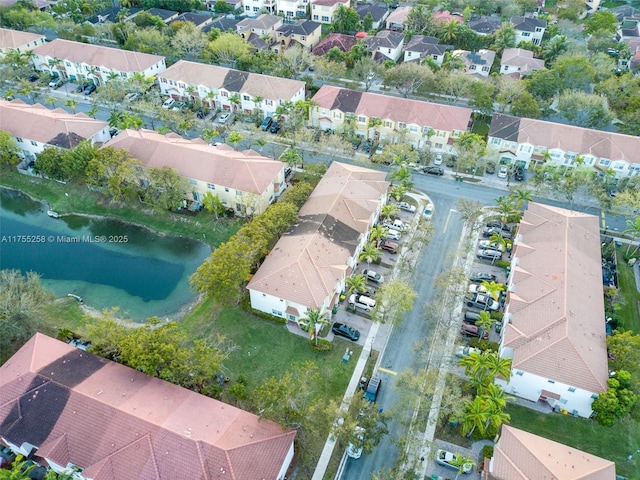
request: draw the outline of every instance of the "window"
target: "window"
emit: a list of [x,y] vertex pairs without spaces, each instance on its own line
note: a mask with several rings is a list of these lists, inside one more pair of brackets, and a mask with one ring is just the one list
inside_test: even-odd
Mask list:
[[31,145],[36,146],[37,146],[37,142],[32,140],[30,141]]
[[243,100],[248,101],[252,100],[251,99],[249,95],[243,95]]
[[384,126],[388,128],[392,128],[392,122],[389,121],[385,121],[384,124]]
[[244,194],[244,192],[236,190],[236,196],[242,197]]
[[278,316],[282,317],[283,315],[284,314],[280,311],[278,311],[274,309],[272,309],[272,314]]
[[483,67],[482,68],[482,72],[487,72],[489,71],[489,67],[485,66]]
[[530,35],[530,32],[522,32],[522,36],[525,37],[530,37],[531,33]]
[[547,379],[548,383],[554,384],[556,382],[552,380],[548,380]]
[[228,92],[224,91],[222,93],[221,91],[221,96],[226,98],[226,97],[230,96],[228,94]]
[[207,188],[211,190],[215,190],[215,185],[210,183],[208,183],[207,186]]
[[417,133],[418,131],[418,127],[413,125],[409,127],[409,131],[413,133]]
[[302,36],[302,40],[305,41],[306,41],[306,36]]
[[[318,21],[318,15],[313,15],[313,19],[314,21]],[[315,10],[315,6],[314,4],[314,8]]]
[[247,5],[246,7],[245,5],[245,10],[248,11],[252,10],[251,9],[251,7]]
[[492,137],[490,143],[494,145],[498,145],[500,144],[502,140],[500,138]]
[[191,179],[189,179],[189,183],[193,185],[197,185],[197,180]]
[[412,56],[412,52],[410,51],[408,51],[407,54],[408,57],[411,57]]
[[325,22],[329,22],[329,17],[327,16],[322,16],[322,21]]
[[253,7],[253,11],[255,12],[259,12],[260,8],[259,10],[259,7]]
[[536,27],[535,30],[538,33],[542,32],[544,30],[540,27]]
[[398,122],[398,128],[401,129],[406,129],[406,123],[400,122]]
[[228,187],[225,187],[225,192],[229,193],[228,192],[230,191]]
[[272,100],[266,100],[265,103],[268,106],[272,106],[273,104]]
[[391,49],[388,49],[388,54],[391,54]]
[[16,141],[19,143],[23,143],[23,139],[22,138],[16,137]]
[[598,163],[599,165],[604,166],[609,166],[611,162],[611,161],[607,159],[601,158]]
[[567,403],[567,399],[560,399],[560,403],[564,405]]
[[292,321],[296,321],[296,319],[295,315],[290,314],[289,316],[288,314],[288,319]]
[[568,390],[570,392],[575,392],[576,390],[576,388],[574,387],[569,387]]
[[362,116],[358,116],[358,123],[366,123],[366,117]]

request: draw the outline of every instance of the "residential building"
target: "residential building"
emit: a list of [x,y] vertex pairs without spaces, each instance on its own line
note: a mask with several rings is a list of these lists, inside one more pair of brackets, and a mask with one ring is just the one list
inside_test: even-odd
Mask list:
[[361,21],[363,21],[367,14],[370,13],[373,19],[372,28],[378,30],[385,26],[385,21],[389,15],[390,12],[386,5],[385,6],[366,3],[361,5],[358,5],[354,8],[360,17]]
[[283,480],[293,458],[295,431],[284,429],[275,423],[248,412],[100,357],[47,336],[37,333],[0,368],[0,439],[16,453],[31,457],[58,473],[72,473],[73,478],[99,480],[143,479],[215,478],[243,479],[254,478]]
[[335,14],[339,7],[350,8],[351,5],[350,0],[312,0],[311,9],[311,20],[325,24],[329,24],[333,23]]
[[139,73],[147,77],[154,77],[166,69],[165,57],[115,48],[106,47],[60,39],[56,39],[34,49],[33,63],[37,70],[49,72],[55,77],[59,77],[75,82],[80,82],[90,81],[97,85],[108,82],[110,78],[129,78]]
[[517,48],[508,48],[503,51],[501,61],[500,74],[511,75],[517,78],[537,70],[545,68],[545,64],[543,59],[538,59],[533,57],[533,52],[528,50]]
[[177,18],[169,23],[170,24],[177,21],[182,22],[188,22],[194,24],[197,28],[201,30],[213,22],[213,18],[210,13],[202,12],[185,12],[180,14]]
[[463,72],[473,75],[477,75],[483,77],[488,77],[495,58],[496,53],[491,50],[481,49],[476,52],[472,52],[463,50],[455,50],[453,53],[453,57],[457,58],[463,63]]
[[494,448],[494,455],[490,462],[488,470],[491,478],[495,480],[518,480],[541,479],[545,478],[557,480],[616,480],[615,463],[610,461],[571,447],[507,425],[503,425],[500,437]]
[[129,22],[144,9],[138,7],[124,8],[117,6],[115,7],[111,7],[101,11],[95,15],[87,19],[87,22],[93,25],[96,25],[109,22],[110,23],[115,23],[119,21]]
[[311,124],[324,130],[330,128],[338,132],[353,131],[358,135],[385,143],[407,142],[419,149],[429,148],[439,152],[453,152],[453,141],[468,129],[471,119],[471,109],[365,92],[356,91],[324,84],[312,99],[316,105],[310,112]]
[[321,24],[310,20],[300,20],[293,23],[288,23],[284,24],[277,29],[277,44],[273,47],[276,52],[280,52],[292,45],[299,45],[306,50],[311,50],[319,43],[321,35]]
[[274,114],[279,105],[287,101],[293,102],[305,99],[305,83],[301,81],[239,71],[217,66],[180,60],[160,75],[158,79],[162,94],[168,95],[177,100],[199,98],[209,109],[241,111],[249,114],[257,110],[261,111],[265,117]]
[[226,207],[239,216],[258,214],[265,210],[285,189],[284,169],[286,165],[282,162],[267,158],[252,150],[238,151],[227,145],[211,146],[200,139],[188,140],[176,134],[162,135],[154,131],[143,129],[139,130],[125,130],[111,140],[107,146],[126,150],[146,167],[152,168],[172,167],[191,184],[186,200],[201,202],[206,192],[210,192],[219,198]]
[[254,17],[260,15],[263,11],[273,15],[277,14],[277,0],[242,0],[243,10],[245,15],[254,16]]
[[368,49],[372,54],[373,59],[379,62],[390,60],[397,62],[400,58],[402,54],[402,48],[404,44],[404,35],[403,33],[386,30],[378,32],[375,36],[368,36],[364,39]]
[[529,202],[514,240],[499,355],[512,360],[512,374],[508,383],[501,379],[495,379],[506,393],[534,402],[543,403],[556,410],[587,418],[593,413],[591,406],[594,399],[608,388],[609,378],[605,326],[599,217],[556,207]]
[[264,40],[268,38],[268,43],[275,41],[277,36],[276,31],[283,25],[283,19],[277,15],[267,14],[263,14],[255,18],[245,18],[236,24],[236,30],[239,35],[247,41],[252,34]]
[[312,51],[313,56],[323,56],[330,50],[335,47],[346,53],[347,53],[357,44],[357,40],[354,36],[336,33],[330,33],[316,45],[316,46]]
[[421,35],[414,35],[404,48],[404,62],[421,61],[428,59],[436,65],[441,66],[444,60],[446,51],[453,49],[453,46],[447,45],[438,45],[439,40],[437,38]]
[[433,16],[434,22],[441,24],[445,24],[454,21],[458,23],[463,24],[464,22],[464,18],[462,14],[456,12],[452,13],[447,10],[440,10],[436,12],[433,12]]
[[540,45],[547,25],[547,21],[529,16],[517,16],[510,19],[516,34],[515,45],[518,45],[521,41],[530,42],[536,45]]
[[179,13],[175,11],[168,10],[159,8],[152,8],[146,11],[151,15],[156,16],[162,19],[165,24],[167,24],[174,20],[178,17]]
[[298,223],[282,236],[248,284],[252,308],[295,322],[305,317],[308,309],[318,309],[331,315],[332,308],[338,304],[340,294],[345,288],[345,281],[357,265],[359,253],[368,239],[369,229],[376,223],[381,207],[386,201],[389,182],[385,181],[385,173],[353,165],[333,162],[299,212]]
[[[232,15],[234,13],[242,13],[243,9],[242,0],[226,0],[226,4],[231,8]],[[215,11],[215,6],[216,0],[207,0],[206,2],[207,10],[211,11]]]
[[501,19],[499,17],[477,16],[472,16],[469,20],[468,24],[469,28],[479,35],[484,36],[492,34],[496,32],[502,25]]
[[3,28],[0,28],[0,57],[9,52],[17,52],[22,54],[30,52],[36,47],[45,43],[45,36],[41,34],[37,34]]
[[212,28],[216,28],[223,32],[236,32],[236,26],[241,20],[233,15],[228,15],[214,19],[212,23],[204,27],[202,30],[205,33],[209,33]]
[[386,28],[390,30],[401,31],[405,29],[407,25],[408,16],[412,8],[411,6],[404,6],[395,9],[392,13],[390,13],[386,20]]
[[310,0],[277,0],[277,10],[278,14],[283,14],[285,18],[289,20],[294,19],[303,19],[307,17],[307,11],[310,4]]
[[22,171],[27,170],[35,160],[36,156],[47,147],[53,147],[69,149],[77,146],[80,142],[87,140],[94,144],[101,144],[111,139],[108,123],[88,117],[83,113],[71,114],[60,108],[51,110],[40,104],[27,104],[21,100],[16,99],[11,101],[0,100],[0,130],[8,132],[16,141],[24,161],[18,166]]
[[500,114],[493,114],[487,141],[488,148],[497,152],[503,162],[514,162],[527,168],[531,163],[544,162],[548,165],[572,167],[579,165],[590,166],[600,171],[611,170],[619,177],[640,175],[640,158],[637,154],[640,150],[640,137],[590,129],[546,121],[516,117]]

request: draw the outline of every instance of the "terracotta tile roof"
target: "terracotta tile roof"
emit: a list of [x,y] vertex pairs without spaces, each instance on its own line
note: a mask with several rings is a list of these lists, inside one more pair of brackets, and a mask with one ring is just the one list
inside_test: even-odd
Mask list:
[[446,105],[365,92],[360,92],[324,84],[312,99],[319,107],[332,110],[336,109],[346,113],[360,114],[369,117],[376,117],[382,120],[388,119],[397,122],[402,122],[408,125],[428,126],[434,129],[444,131],[466,131],[471,115],[472,109]]
[[44,35],[8,29],[4,28],[0,28],[0,49],[11,48],[17,48],[32,42],[35,42],[45,38]]
[[542,479],[565,480],[616,480],[615,463],[579,450],[503,424],[501,437],[495,447],[491,471],[492,478],[499,480],[525,480]]
[[266,158],[251,150],[239,152],[226,145],[218,147],[211,146],[199,139],[187,140],[175,134],[162,135],[154,131],[143,130],[124,130],[106,145],[118,149],[126,149],[134,157],[148,167],[159,167],[168,166],[177,170],[182,176],[246,192],[262,194],[284,169],[282,162]]
[[91,118],[82,113],[71,114],[60,108],[51,110],[40,104],[27,104],[18,99],[8,102],[0,99],[0,129],[9,132],[14,136],[64,148],[76,147],[81,141],[92,137],[108,126],[106,122]]
[[403,24],[407,22],[408,16],[411,11],[413,7],[409,6],[403,6],[405,7],[400,7],[396,9],[388,16],[386,21],[387,25],[392,24]]
[[185,61],[180,60],[159,75],[158,77],[188,84],[201,85],[211,89],[225,89],[231,92],[246,93],[253,97],[260,96],[265,99],[275,100],[280,99],[287,100],[293,98],[301,89],[305,87],[305,83],[301,81],[239,71],[217,66]]
[[520,73],[524,74],[530,71],[543,69],[545,67],[544,60],[533,58],[533,52],[528,50],[517,48],[506,48],[503,52],[501,60],[501,65],[507,65],[516,67],[520,67]]
[[607,390],[608,367],[605,334],[600,245],[598,218],[594,216],[530,202],[517,231],[520,237],[511,256],[519,261],[512,269],[511,286],[507,302],[512,317],[505,330],[503,341],[504,347],[513,349],[512,369],[520,370],[596,393]]
[[312,51],[312,55],[320,56],[325,55],[331,48],[336,47],[345,52],[349,52],[352,47],[356,45],[357,40],[354,36],[336,33],[330,33],[323,39],[316,46]]
[[228,478],[241,480],[266,478],[275,480],[289,453],[295,436],[295,431],[284,431],[275,423],[260,419],[255,415],[88,353],[41,334],[36,334],[10,359],[0,368],[0,435],[18,446],[27,441],[39,448],[37,456],[46,457],[63,466],[72,463],[84,469],[83,475],[94,480],[163,479],[195,478],[200,479]]
[[441,23],[447,23],[453,20],[459,23],[464,23],[464,18],[461,14],[455,15],[446,10],[442,10],[433,13],[434,21]]
[[562,124],[546,121],[516,117],[500,114],[493,114],[490,128],[489,137],[495,137],[514,142],[530,144],[534,146],[543,146],[549,149],[560,149],[566,152],[572,152],[582,155],[590,154],[597,158],[603,158],[611,160],[624,160],[630,164],[640,163],[637,152],[640,151],[640,137]]
[[389,186],[384,173],[356,166],[334,162],[316,187],[299,213],[299,222],[293,229],[283,235],[249,283],[248,289],[270,294],[312,308],[320,308],[327,297],[333,293],[337,283],[342,281],[349,269],[346,262],[354,253],[362,236],[370,226],[373,214],[378,210],[381,200]]
[[164,61],[165,57],[161,56],[119,49],[88,44],[66,40],[56,39],[33,50],[33,54],[64,60],[68,60],[74,63],[82,63],[93,66],[103,67],[122,72],[142,72],[153,66],[159,62]]

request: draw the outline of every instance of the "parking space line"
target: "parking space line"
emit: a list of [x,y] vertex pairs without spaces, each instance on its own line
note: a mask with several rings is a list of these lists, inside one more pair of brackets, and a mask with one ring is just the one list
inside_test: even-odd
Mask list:
[[396,376],[397,374],[397,372],[381,367],[378,370],[383,372],[386,373]]

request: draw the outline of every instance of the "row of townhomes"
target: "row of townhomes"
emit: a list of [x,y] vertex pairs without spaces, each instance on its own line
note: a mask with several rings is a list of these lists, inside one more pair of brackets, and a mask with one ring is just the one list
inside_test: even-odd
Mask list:
[[261,212],[281,194],[286,187],[284,170],[286,165],[282,162],[267,158],[252,150],[240,152],[227,145],[212,146],[200,139],[187,140],[174,133],[164,135],[148,130],[125,130],[111,140],[107,122],[91,118],[82,113],[71,114],[61,109],[51,110],[39,104],[29,105],[17,99],[9,102],[0,99],[0,129],[9,132],[15,139],[22,152],[23,161],[19,167],[22,172],[29,171],[38,154],[48,147],[69,149],[77,146],[81,141],[88,140],[95,144],[126,150],[147,168],[171,167],[190,182],[190,191],[186,193],[186,200],[200,202],[207,191],[218,197],[227,208],[242,216]]
[[283,235],[266,258],[248,285],[252,308],[295,322],[304,317],[309,309],[319,309],[330,314],[345,288],[345,281],[357,265],[359,253],[368,239],[369,230],[377,221],[381,208],[386,201],[389,182],[385,181],[386,173],[334,161],[299,212],[298,223]]
[[640,174],[640,137],[579,127],[540,120],[516,117],[502,114],[493,114],[487,141],[488,149],[498,152],[503,162],[513,162],[527,168],[532,164],[543,163],[550,165],[573,167],[581,164],[601,171],[611,169],[618,177],[627,176],[636,176]]
[[128,478],[153,479],[212,478],[249,479],[265,478],[283,480],[294,456],[295,431],[283,429],[277,424],[240,409],[148,375],[41,334],[37,332],[0,370],[0,439],[14,451],[29,457],[59,473],[73,471],[74,479],[117,480]]
[[609,377],[602,278],[600,230],[598,217],[564,209],[530,202],[519,225],[513,248],[499,355],[512,360],[512,374],[509,383],[497,380],[506,392],[533,402],[545,404],[556,410],[587,418],[592,414],[591,404],[598,394],[607,390]]
[[15,52],[23,54],[30,52],[35,48],[45,43],[45,36],[43,35],[2,28],[0,28],[0,57],[9,52]]
[[353,128],[357,134],[369,138],[374,138],[385,143],[397,143],[402,140],[412,144],[415,148],[422,149],[428,146],[437,151],[452,151],[454,141],[470,127],[472,109],[457,107],[346,89],[328,85],[323,85],[313,98],[315,105],[310,114],[310,125],[325,130],[329,128],[338,131],[344,131],[349,128]]

